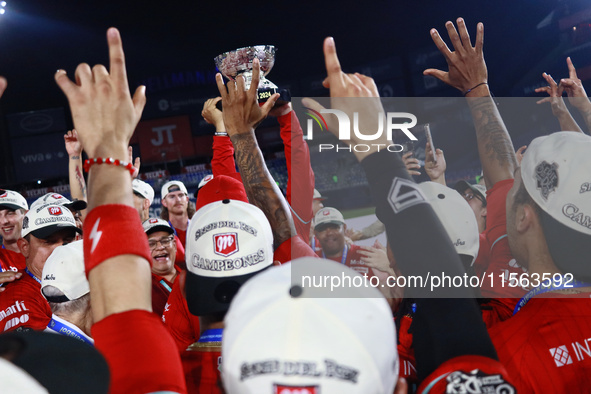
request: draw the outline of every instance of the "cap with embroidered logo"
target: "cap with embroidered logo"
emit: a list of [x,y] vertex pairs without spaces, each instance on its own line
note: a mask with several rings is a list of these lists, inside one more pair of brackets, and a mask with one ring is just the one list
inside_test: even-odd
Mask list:
[[53,204],[46,204],[30,209],[25,215],[23,219],[22,232],[22,237],[31,234],[40,239],[44,239],[50,236],[59,230],[71,228],[76,232],[81,233],[80,229],[76,227],[76,222],[70,210],[62,206]]
[[168,222],[162,219],[156,218],[151,218],[146,220],[142,223],[145,233],[149,235],[157,231],[162,231],[166,232],[170,234],[175,234],[173,229]]
[[41,197],[40,197],[32,203],[30,209],[33,209],[43,205],[52,204],[62,206],[64,206],[73,212],[83,210],[87,208],[87,203],[82,200],[76,200],[72,201],[62,195],[58,193],[48,193]]
[[14,210],[21,209],[28,210],[29,208],[26,199],[20,194],[12,190],[0,189],[0,208],[5,207]]
[[[65,245],[59,246],[53,251],[44,264],[41,285],[41,291],[49,302],[65,302],[75,300],[89,293],[89,283],[86,277],[85,272],[83,249],[83,241],[79,240]],[[49,286],[53,286],[62,292],[65,296],[48,296],[44,290]]]

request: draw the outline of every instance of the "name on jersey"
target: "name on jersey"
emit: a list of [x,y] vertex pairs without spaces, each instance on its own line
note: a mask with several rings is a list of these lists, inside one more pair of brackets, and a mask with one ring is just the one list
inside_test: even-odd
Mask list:
[[359,370],[338,363],[332,360],[325,359],[323,365],[319,365],[315,362],[272,360],[267,360],[258,362],[244,363],[241,366],[241,381],[261,375],[274,374],[272,375],[293,376],[324,377],[357,383],[359,375]]
[[251,226],[247,224],[242,222],[228,221],[220,221],[212,223],[200,228],[195,231],[195,241],[197,241],[200,237],[209,232],[217,229],[224,228],[239,229],[255,236],[257,236],[257,230]]
[[245,268],[249,266],[255,265],[265,260],[265,252],[263,249],[259,249],[256,253],[249,254],[244,256],[232,259],[208,259],[203,257],[198,254],[193,254],[191,257],[191,265],[196,268],[209,271],[229,271],[237,269]]
[[[15,303],[4,310],[0,310],[0,321],[1,321],[10,316],[21,312],[30,311],[26,307],[24,301],[16,301]],[[29,319],[29,314],[24,314],[19,317],[16,317],[8,320],[5,325],[4,330],[5,331],[13,327],[22,323],[26,323]]]

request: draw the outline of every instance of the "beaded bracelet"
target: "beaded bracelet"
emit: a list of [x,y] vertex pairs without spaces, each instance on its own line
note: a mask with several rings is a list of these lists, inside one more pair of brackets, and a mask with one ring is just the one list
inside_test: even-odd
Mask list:
[[102,158],[98,158],[88,159],[84,161],[84,171],[89,172],[90,167],[95,164],[110,164],[123,167],[127,169],[130,173],[132,177],[136,175],[137,170],[131,162],[127,162],[112,158]]

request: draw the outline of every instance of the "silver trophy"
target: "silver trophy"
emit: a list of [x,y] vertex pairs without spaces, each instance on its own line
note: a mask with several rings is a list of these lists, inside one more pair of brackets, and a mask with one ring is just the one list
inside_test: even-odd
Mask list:
[[261,72],[258,90],[258,98],[259,102],[267,101],[273,94],[278,93],[281,95],[276,105],[281,105],[290,101],[289,91],[285,89],[279,89],[277,85],[270,81],[266,77],[274,66],[275,58],[275,47],[271,45],[260,45],[241,48],[218,55],[214,60],[217,68],[220,73],[229,80],[233,81],[241,74],[245,80],[245,88],[249,89],[252,81],[253,65],[254,58],[259,58]]

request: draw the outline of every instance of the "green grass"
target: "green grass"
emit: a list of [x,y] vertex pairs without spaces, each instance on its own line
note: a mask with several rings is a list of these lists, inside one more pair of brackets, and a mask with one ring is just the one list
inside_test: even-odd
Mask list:
[[351,210],[346,211],[342,211],[342,213],[345,219],[355,218],[360,216],[364,216],[368,215],[375,214],[375,207],[368,207],[366,208],[362,208]]

